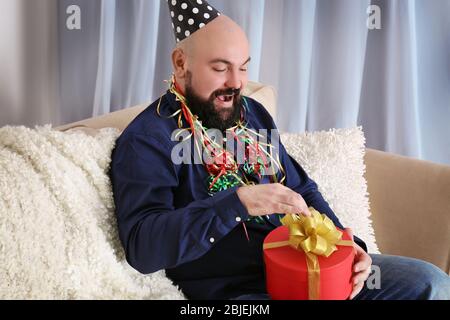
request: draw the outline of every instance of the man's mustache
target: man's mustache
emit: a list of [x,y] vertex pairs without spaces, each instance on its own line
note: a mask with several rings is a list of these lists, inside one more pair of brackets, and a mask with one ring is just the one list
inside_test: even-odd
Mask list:
[[236,95],[236,96],[240,94],[241,92],[242,91],[238,88],[227,88],[229,89],[222,90],[218,90],[215,92],[215,96],[225,95],[229,96],[232,95]]

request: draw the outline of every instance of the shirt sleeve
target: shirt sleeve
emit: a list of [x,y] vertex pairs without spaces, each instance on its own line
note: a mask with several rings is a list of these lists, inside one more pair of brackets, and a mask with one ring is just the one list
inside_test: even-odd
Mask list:
[[188,206],[181,208],[174,208],[174,195],[173,191],[179,184],[177,168],[171,160],[171,150],[156,137],[148,135],[142,135],[133,133],[119,138],[112,156],[111,175],[119,232],[119,236],[126,253],[126,258],[130,265],[140,272],[145,274],[172,267],[197,259],[210,250],[214,243],[227,234],[241,221],[248,219],[248,213],[236,193],[236,187],[226,190],[206,199],[192,202]]

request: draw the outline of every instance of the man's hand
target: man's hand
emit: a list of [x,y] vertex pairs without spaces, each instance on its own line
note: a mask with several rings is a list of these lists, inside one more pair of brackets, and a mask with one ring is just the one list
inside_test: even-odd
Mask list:
[[[362,289],[364,285],[364,283],[367,279],[370,274],[371,270],[372,260],[370,256],[358,245],[354,242],[355,254],[355,258],[353,266],[353,274],[352,279],[353,289],[351,294],[349,298],[350,300],[354,298]],[[353,241],[353,233],[351,229],[347,228],[346,230]]]
[[254,216],[258,216],[276,213],[292,214],[299,213],[307,216],[311,216],[305,201],[301,195],[287,187],[286,187],[281,184],[278,183],[274,184],[265,184],[240,187],[237,191],[238,196],[250,215]]

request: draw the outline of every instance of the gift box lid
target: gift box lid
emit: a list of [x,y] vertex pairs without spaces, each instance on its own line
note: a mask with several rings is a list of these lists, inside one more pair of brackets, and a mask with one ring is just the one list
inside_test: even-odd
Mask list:
[[[272,265],[280,267],[284,270],[299,271],[308,271],[304,251],[294,249],[288,245],[280,247],[267,249],[264,250],[265,259],[267,259],[266,264],[270,261]],[[348,259],[353,259],[353,252],[354,248],[350,246],[341,246],[337,245],[337,250],[328,257],[318,256],[321,271],[323,272],[329,269],[338,267],[342,264],[348,263]],[[264,244],[276,242],[287,241],[289,238],[289,230],[287,226],[281,226],[269,233],[264,240]],[[342,240],[350,240],[350,238],[344,230],[343,233]]]

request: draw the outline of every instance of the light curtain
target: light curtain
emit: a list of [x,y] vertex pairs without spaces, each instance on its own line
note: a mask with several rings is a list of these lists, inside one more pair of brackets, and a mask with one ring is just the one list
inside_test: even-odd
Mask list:
[[[450,164],[450,12],[450,0],[399,0],[395,1],[345,0],[209,0],[211,4],[241,25],[250,39],[252,60],[249,71],[250,79],[274,86],[278,92],[277,124],[282,131],[297,132],[363,125],[368,147],[433,161]],[[175,43],[167,7],[166,0],[59,0],[56,19],[58,23],[59,98],[59,123],[66,123],[154,100],[166,90],[165,80],[171,73],[170,53]],[[68,30],[65,26],[67,5],[80,5],[82,16],[82,30]],[[368,5],[378,5],[381,10],[381,30],[369,30],[366,25]]]

